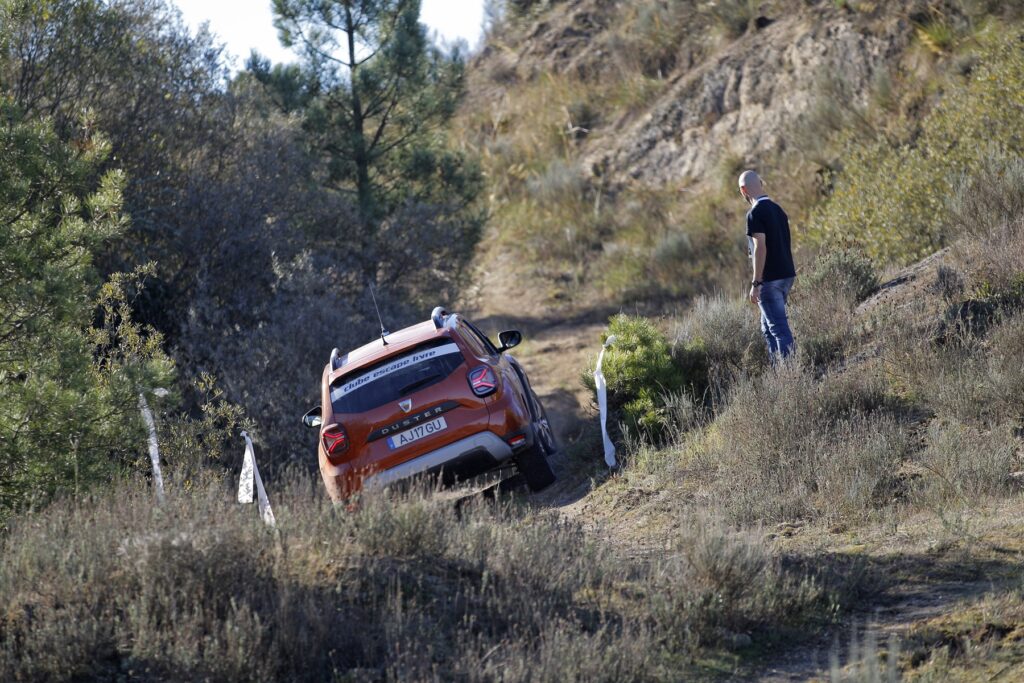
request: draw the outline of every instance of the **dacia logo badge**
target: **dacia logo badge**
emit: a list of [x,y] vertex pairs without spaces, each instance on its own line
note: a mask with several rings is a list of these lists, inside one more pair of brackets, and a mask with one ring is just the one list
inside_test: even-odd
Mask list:
[[399,402],[399,407],[406,413],[410,412],[412,405],[412,399],[407,399]]

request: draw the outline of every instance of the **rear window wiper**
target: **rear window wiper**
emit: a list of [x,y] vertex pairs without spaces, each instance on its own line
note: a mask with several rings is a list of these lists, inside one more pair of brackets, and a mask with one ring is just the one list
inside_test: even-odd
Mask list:
[[404,396],[428,384],[441,377],[441,375],[437,373],[432,374],[417,380],[401,388],[399,392],[399,396]]

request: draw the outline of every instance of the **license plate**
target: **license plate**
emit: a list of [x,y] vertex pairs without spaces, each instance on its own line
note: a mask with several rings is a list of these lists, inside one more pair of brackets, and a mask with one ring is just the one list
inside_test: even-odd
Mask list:
[[389,446],[392,450],[400,448],[408,444],[448,428],[444,416],[431,421],[417,426],[413,428],[390,437],[387,440]]

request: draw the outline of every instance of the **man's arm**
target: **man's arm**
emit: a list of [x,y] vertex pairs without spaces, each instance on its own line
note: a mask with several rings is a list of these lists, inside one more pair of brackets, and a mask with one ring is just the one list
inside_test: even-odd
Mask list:
[[[762,280],[766,257],[766,244],[765,233],[759,232],[751,235],[754,246],[752,262],[753,266],[753,275],[752,282],[760,283]],[[760,297],[760,285],[751,285],[749,296],[751,303],[759,303]]]

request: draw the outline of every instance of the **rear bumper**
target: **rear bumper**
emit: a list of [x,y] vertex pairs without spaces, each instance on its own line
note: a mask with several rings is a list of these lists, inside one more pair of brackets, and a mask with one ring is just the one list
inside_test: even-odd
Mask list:
[[399,481],[425,473],[430,474],[441,473],[453,476],[467,476],[484,472],[497,466],[510,459],[513,453],[511,446],[491,431],[483,431],[447,445],[385,470],[380,471],[366,477],[361,484],[364,489],[380,488]]

